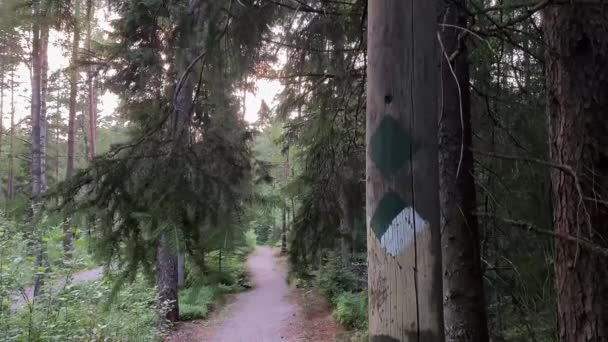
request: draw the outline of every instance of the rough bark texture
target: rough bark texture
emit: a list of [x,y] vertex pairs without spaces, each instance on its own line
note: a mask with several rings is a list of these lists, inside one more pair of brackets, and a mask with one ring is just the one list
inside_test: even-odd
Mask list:
[[[463,31],[452,26],[466,27],[467,23],[466,5],[464,0],[443,0],[441,22],[450,26],[439,28],[442,45],[442,113],[439,123],[439,157],[443,282],[444,317],[446,341],[488,341],[488,334],[483,285],[483,278],[480,260],[479,227],[475,214],[476,204],[473,158],[471,151],[471,124],[468,57],[465,42],[458,37]],[[457,56],[450,64],[447,56]]]
[[366,181],[369,307],[369,333],[371,341],[413,341],[438,342],[444,340],[443,325],[440,234],[439,227],[437,128],[439,89],[439,67],[437,39],[437,1],[420,1],[369,0],[368,5],[368,81],[366,147]]
[[[608,208],[605,202],[608,198],[608,121],[606,117],[608,110],[608,14],[605,5],[588,3],[574,3],[566,5],[554,5],[545,10],[543,23],[546,47],[545,58],[547,94],[547,112],[550,124],[550,151],[552,161],[572,170],[576,174],[576,178],[569,172],[555,168],[551,172],[554,228],[558,234],[587,239],[604,248],[608,247]],[[559,335],[561,341],[574,342],[608,341],[608,271],[605,258],[571,242],[557,238],[556,243],[556,258],[555,265],[558,308]]]
[[164,315],[163,317],[170,322],[175,322],[179,320],[178,287],[177,257],[175,245],[171,243],[171,238],[168,233],[163,233],[158,243],[157,260],[157,281],[159,301],[159,309]]

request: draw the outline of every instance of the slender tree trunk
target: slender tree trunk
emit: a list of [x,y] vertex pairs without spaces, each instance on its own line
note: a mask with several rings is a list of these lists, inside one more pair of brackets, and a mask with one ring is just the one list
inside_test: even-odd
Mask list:
[[11,103],[10,126],[9,149],[8,171],[7,192],[9,201],[15,199],[15,186],[14,181],[15,176],[14,165],[14,141],[15,129],[14,125],[15,109],[14,95],[15,91],[14,80],[14,70],[11,70]]
[[[464,40],[459,40],[459,34],[463,31],[453,27],[466,27],[467,21],[466,5],[464,0],[443,0],[443,8],[441,22],[450,26],[440,28],[442,55],[442,82],[443,98],[442,113],[439,123],[439,154],[443,281],[444,316],[446,341],[476,341],[483,342],[489,340],[486,320],[482,272],[480,260],[479,227],[475,214],[476,204],[473,159],[471,149],[471,125],[468,54]],[[447,56],[455,55],[455,59],[450,63]]]
[[49,30],[48,17],[50,9],[50,1],[46,0],[42,25],[41,24],[40,44],[40,83],[40,163],[40,187],[43,194],[47,189],[47,176],[46,172],[47,158],[47,126],[47,105],[48,83],[48,56]]
[[[608,197],[608,123],[606,116],[608,108],[608,15],[604,4],[584,3],[576,1],[571,4],[552,5],[545,10],[543,20],[546,49],[545,58],[547,97],[547,112],[550,124],[550,152],[552,161],[563,167],[551,169],[553,220],[556,233],[590,241],[602,248],[608,248],[608,206],[604,205]],[[606,258],[567,240],[556,238],[555,278],[558,297],[558,316],[560,341],[575,342],[608,341],[608,269],[606,265]]]
[[168,233],[163,233],[158,243],[157,268],[157,276],[159,303],[159,311],[165,314],[161,316],[169,322],[175,322],[179,320],[178,290],[177,283],[178,285],[177,256],[175,246],[169,242],[171,239]]
[[41,188],[41,143],[40,139],[41,123],[41,62],[41,29],[40,0],[32,0],[33,13],[32,34],[32,53],[31,57],[32,73],[31,86],[32,90],[31,95],[31,111],[32,133],[32,199],[35,206],[40,202]]
[[439,223],[437,127],[439,90],[439,67],[437,37],[437,2],[432,0],[421,1],[369,0],[368,5],[368,80],[366,144],[367,148],[366,183],[368,238],[369,331],[370,341],[439,342],[444,340],[442,298],[441,247]]
[[287,251],[287,235],[286,214],[286,205],[283,204],[281,208],[282,212],[282,216],[281,237],[281,253],[286,255]]
[[[89,66],[87,81],[88,95],[89,132],[88,133],[90,142],[89,143],[88,156],[90,161],[96,156],[96,135],[97,113],[97,93],[94,65]],[[94,17],[94,9],[95,11],[93,0],[87,0],[86,10],[87,22],[86,43],[86,47],[89,54],[92,55],[92,28]]]
[[[2,145],[2,138],[4,134],[3,120],[4,118],[4,94],[5,86],[4,88],[5,74],[5,70],[2,69],[2,65],[0,65],[0,159],[1,161]],[[0,169],[0,173],[1,175],[1,171]]]
[[[79,75],[78,68],[80,33],[80,0],[74,0],[74,30],[73,34],[71,63],[69,76],[70,80],[69,110],[67,140],[67,157],[66,180],[68,180],[73,176],[75,167],[75,131]],[[72,217],[67,217],[63,227],[64,231],[63,246],[66,259],[71,259],[73,247]]]
[[[34,249],[33,254],[36,258],[35,265],[36,269],[43,266],[43,244],[41,238],[36,235],[36,222],[41,204],[41,195],[42,191],[41,176],[41,143],[40,139],[41,123],[41,58],[41,17],[40,0],[33,0],[32,3],[33,16],[32,21],[32,52],[31,59],[32,71],[31,88],[32,86],[31,101],[32,143],[31,148],[32,161],[31,165],[32,183],[32,221],[31,238],[33,239],[32,248]],[[34,296],[38,295],[43,285],[43,272],[37,272],[34,281]]]
[[338,197],[338,201],[340,208],[340,232],[341,254],[342,260],[345,264],[349,262],[352,256],[353,233],[354,229],[354,216],[351,196],[347,189],[348,185],[342,185]]
[[60,178],[59,179],[60,159],[60,148],[59,150],[60,142],[60,134],[61,112],[61,87],[58,87],[57,92],[56,99],[57,99],[56,103],[55,124],[55,143],[56,147],[55,162],[55,181],[58,182]]

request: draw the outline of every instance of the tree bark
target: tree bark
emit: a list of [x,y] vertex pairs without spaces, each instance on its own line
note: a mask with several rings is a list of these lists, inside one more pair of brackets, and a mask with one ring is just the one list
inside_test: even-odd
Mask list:
[[47,105],[48,83],[48,58],[49,28],[48,19],[50,8],[50,1],[46,1],[42,20],[40,39],[40,114],[40,187],[42,193],[46,192],[48,186],[47,183],[46,165],[47,159],[47,126]]
[[31,165],[32,173],[32,199],[34,206],[40,202],[41,190],[41,143],[40,139],[41,123],[41,65],[40,61],[41,51],[41,21],[40,0],[32,0],[33,15],[32,28],[32,48],[31,63],[32,67],[31,92],[31,111],[32,133],[32,161]]
[[441,250],[439,223],[437,128],[439,89],[439,67],[437,39],[437,2],[432,0],[421,1],[369,0],[368,5],[368,67],[366,153],[366,176],[369,308],[369,329],[370,341],[412,341],[438,342],[444,340],[442,299]]
[[159,312],[163,313],[163,318],[170,322],[175,322],[179,320],[178,288],[177,256],[175,246],[171,244],[169,234],[165,232],[161,236],[158,243],[157,260],[157,276],[159,303]]
[[282,204],[281,211],[282,209],[282,216],[281,237],[281,253],[286,255],[287,251],[287,232],[286,213],[286,209],[287,209],[285,204]]
[[[88,131],[89,140],[88,157],[92,161],[96,154],[96,135],[97,113],[97,91],[94,66],[90,64],[87,79],[88,95],[89,133]],[[86,44],[87,51],[89,55],[92,55],[92,28],[95,8],[94,7],[93,0],[87,0],[86,11],[87,21]]]
[[[468,54],[466,44],[459,36],[462,30],[454,27],[466,27],[467,23],[466,4],[464,0],[444,0],[440,21],[448,25],[439,28],[442,51],[442,113],[439,123],[439,157],[443,279],[443,288],[445,336],[447,342],[468,341],[489,341],[484,297],[483,277],[480,259],[479,228],[475,214],[476,204],[473,157],[471,150],[472,139],[471,124]],[[457,56],[452,62],[448,61],[449,56]]]
[[[546,93],[547,113],[550,125],[550,153],[552,161],[572,171],[568,172],[555,168],[551,170],[553,220],[555,233],[589,240],[604,248],[608,248],[608,208],[603,201],[608,200],[608,123],[606,116],[608,109],[608,17],[604,4],[584,3],[576,1],[571,4],[553,5],[545,10],[543,20],[545,45]],[[608,341],[608,270],[605,258],[566,240],[557,238],[556,243],[555,278],[558,300],[557,304],[560,341],[567,342]]]
[[2,145],[2,137],[4,133],[3,121],[4,117],[4,94],[5,86],[4,82],[5,78],[5,70],[2,70],[2,65],[0,65],[0,159],[1,161]]
[[340,234],[341,252],[342,261],[346,264],[349,262],[352,256],[353,248],[354,215],[351,195],[347,189],[348,185],[342,185],[338,197],[338,201],[340,209],[340,226],[339,230]]
[[[32,0],[32,7],[33,14],[32,21],[32,47],[31,62],[32,68],[31,91],[31,107],[32,139],[31,152],[32,160],[31,165],[32,185],[31,238],[33,242],[30,246],[34,249],[35,263],[36,269],[42,267],[44,250],[42,241],[40,237],[36,235],[36,222],[41,204],[42,185],[41,178],[41,142],[40,138],[41,126],[41,20],[42,21],[40,0]],[[33,294],[35,298],[38,295],[43,285],[44,279],[44,273],[38,271],[35,276]]]
[[10,126],[9,149],[8,172],[7,191],[7,195],[9,200],[13,200],[15,197],[15,186],[14,181],[15,176],[14,167],[14,128],[15,107],[14,96],[15,92],[14,79],[14,70],[11,70],[11,103]]
[[[78,69],[80,34],[80,0],[74,0],[74,30],[73,34],[71,63],[69,76],[70,80],[69,109],[67,140],[67,156],[66,181],[73,177],[75,166],[75,131],[79,74]],[[63,226],[64,233],[63,246],[66,259],[71,259],[73,247],[73,234],[71,224],[71,217],[68,216]]]

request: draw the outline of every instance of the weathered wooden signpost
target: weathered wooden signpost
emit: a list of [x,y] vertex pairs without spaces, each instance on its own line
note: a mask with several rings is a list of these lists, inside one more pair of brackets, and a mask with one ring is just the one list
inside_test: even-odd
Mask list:
[[367,205],[369,292],[369,332],[371,341],[419,341],[428,342],[443,341],[441,256],[439,222],[437,128],[439,108],[439,53],[437,39],[437,0],[369,0],[368,37],[367,148]]

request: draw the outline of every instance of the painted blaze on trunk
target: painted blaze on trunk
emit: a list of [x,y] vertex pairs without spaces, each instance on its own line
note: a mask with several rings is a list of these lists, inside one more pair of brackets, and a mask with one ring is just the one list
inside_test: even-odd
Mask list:
[[436,1],[407,1],[369,0],[368,64],[366,193],[368,232],[369,331],[371,341],[443,341],[443,331],[438,186],[437,132],[439,75],[436,40]]

